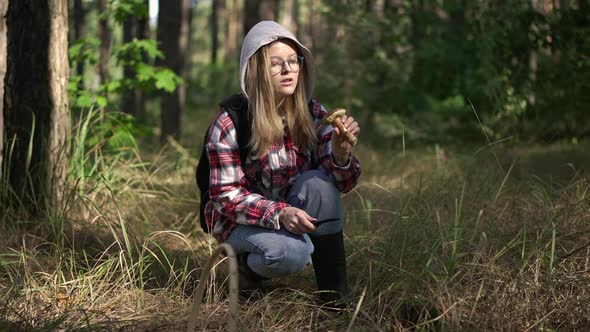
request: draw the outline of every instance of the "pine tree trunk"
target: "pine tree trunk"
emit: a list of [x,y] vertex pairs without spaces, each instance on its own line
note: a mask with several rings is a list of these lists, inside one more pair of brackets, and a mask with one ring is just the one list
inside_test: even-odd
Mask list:
[[136,35],[138,40],[147,39],[150,37],[149,16],[149,12],[150,8],[149,4],[149,0],[144,0],[144,4],[147,13],[146,16],[140,17],[137,18],[137,22]]
[[238,0],[231,0],[226,3],[224,16],[226,24],[226,34],[224,43],[225,47],[224,53],[224,57],[226,61],[236,61],[236,51],[238,43],[239,23]]
[[297,10],[298,2],[294,0],[286,0],[282,2],[284,6],[283,9],[283,15],[281,18],[281,24],[291,31],[295,35],[297,35],[298,26],[297,25],[297,21],[295,17]]
[[8,5],[8,0],[0,0],[0,184],[3,180],[3,169],[4,139],[5,134],[4,127],[4,80],[6,72],[6,58],[7,38],[6,21],[5,16],[7,11]]
[[261,0],[248,0],[250,1],[245,1],[244,6],[243,32],[245,36],[252,27],[260,21],[260,10]]
[[213,0],[212,4],[210,20],[211,32],[211,55],[210,64],[216,64],[219,45],[219,39],[218,35],[219,29],[218,19],[219,13],[223,6],[222,0],[214,1]]
[[[82,0],[74,0],[73,14],[74,18],[73,41],[75,42],[83,38],[85,32],[84,25],[86,13],[83,2]],[[76,75],[83,77],[84,73],[84,63],[80,60],[77,65],[76,71]]]
[[275,20],[278,18],[279,10],[278,12],[279,6],[279,1],[277,0],[261,0],[260,2],[259,13],[260,20]]
[[245,1],[244,8],[244,17],[243,24],[244,34],[246,34],[251,28],[262,20],[275,20],[278,15],[278,11],[279,3],[277,0],[249,0]]
[[422,19],[424,15],[424,4],[423,0],[418,0],[414,2],[410,11],[411,27],[409,39],[414,55],[414,60],[410,81],[411,86],[418,89],[422,84],[423,77],[422,72],[424,69],[423,61],[420,55],[418,54],[420,46],[424,37],[424,29]]
[[316,52],[318,47],[319,42],[318,38],[319,34],[319,0],[309,0],[309,5],[308,26],[309,36],[308,43],[313,52]]
[[300,17],[300,8],[299,1],[295,0],[292,8],[293,22],[296,31],[293,31],[298,40],[301,40],[302,36],[302,30],[304,30],[300,28],[301,24]]
[[40,215],[48,211],[53,212],[64,193],[67,171],[67,139],[70,128],[67,88],[69,69],[67,54],[68,46],[67,38],[68,34],[67,0],[50,0],[43,2],[32,0],[10,1],[6,17],[8,34],[7,43],[7,68],[5,81],[4,106],[7,136],[15,139],[14,148],[10,156],[9,181],[23,208],[31,215]]
[[[104,18],[99,20],[98,27],[98,36],[101,42],[99,52],[99,62],[97,68],[99,79],[98,85],[106,83],[108,80],[108,61],[110,56],[111,44],[111,34],[108,23],[108,18]],[[108,0],[98,0],[98,12],[103,13],[107,10],[107,6]]]
[[[123,92],[122,99],[122,111],[128,114],[135,115],[135,89],[127,89]],[[133,39],[135,35],[135,17],[131,15],[124,20],[123,25],[123,43],[130,43]],[[130,66],[126,65],[123,69],[123,75],[124,79],[129,80],[133,80],[133,71]]]
[[58,209],[58,205],[62,200],[67,187],[68,163],[68,137],[71,130],[71,124],[68,99],[68,82],[70,71],[68,57],[68,7],[67,0],[49,0],[50,18],[50,40],[48,65],[50,82],[49,86],[52,111],[50,117],[48,137],[48,162],[47,167],[48,179],[47,183],[50,207]]
[[[529,34],[528,38],[532,46],[530,50],[528,68],[529,66],[529,74],[528,76],[530,85],[532,88],[528,94],[527,99],[530,108],[534,108],[536,103],[536,96],[534,92],[537,78],[538,58],[537,51],[540,45],[536,38],[534,31],[538,29],[537,25],[534,23],[532,23],[529,28]],[[530,6],[533,11],[538,8],[540,8],[539,3],[535,0],[531,0]]]
[[[138,40],[148,39],[150,38],[149,15],[149,0],[144,0],[144,5],[148,14],[145,16],[137,19],[136,28],[136,36]],[[134,114],[138,122],[143,123],[146,115],[146,95],[144,91],[139,89],[134,92],[135,102],[135,109]]]
[[[190,0],[159,0],[158,29],[158,40],[165,57],[163,65],[172,69],[179,77],[184,77],[186,56],[186,51],[188,46],[190,13]],[[180,136],[181,128],[180,124],[185,102],[185,89],[184,85],[179,85],[175,91],[171,93],[163,92],[161,100],[161,135],[160,140],[161,144],[165,144],[170,136],[176,138]]]

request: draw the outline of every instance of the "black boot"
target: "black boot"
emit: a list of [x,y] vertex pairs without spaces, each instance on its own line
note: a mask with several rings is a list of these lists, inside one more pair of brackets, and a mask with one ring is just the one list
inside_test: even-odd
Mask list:
[[247,261],[248,253],[237,255],[238,264],[239,284],[240,296],[246,299],[255,298],[261,298],[264,293],[262,280],[269,280],[266,278],[261,276],[255,272],[248,266]]
[[345,307],[348,294],[346,267],[346,260],[342,231],[334,234],[324,235],[310,236],[315,249],[312,255],[312,260],[319,292],[320,300],[324,304],[341,308]]

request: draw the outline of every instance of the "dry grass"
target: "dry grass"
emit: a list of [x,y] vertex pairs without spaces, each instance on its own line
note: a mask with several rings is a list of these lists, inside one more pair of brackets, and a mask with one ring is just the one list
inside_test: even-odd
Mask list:
[[[358,148],[365,172],[357,189],[345,195],[347,248],[350,284],[356,301],[349,311],[334,312],[318,306],[313,298],[314,285],[312,268],[291,277],[270,282],[270,291],[262,300],[242,302],[239,318],[240,330],[288,331],[369,330],[535,330],[548,329],[581,330],[590,328],[590,180],[584,172],[590,161],[582,145],[496,149],[497,161],[488,150],[425,149],[406,151],[379,151],[363,145]],[[45,331],[58,329],[77,330],[169,331],[185,329],[190,311],[191,295],[213,245],[197,228],[197,191],[193,175],[195,159],[178,145],[144,159],[137,153],[123,158],[101,157],[101,171],[74,186],[64,213],[26,227],[18,226],[23,217],[6,212],[0,239],[0,330]],[[201,330],[224,330],[228,304],[223,262],[208,289],[205,309],[198,318]]]

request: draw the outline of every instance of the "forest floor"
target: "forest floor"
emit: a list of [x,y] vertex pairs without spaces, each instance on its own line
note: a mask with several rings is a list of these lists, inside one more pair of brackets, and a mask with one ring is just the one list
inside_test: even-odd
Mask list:
[[[411,329],[472,330],[582,330],[590,328],[590,159],[590,142],[526,146],[511,144],[460,146],[428,146],[404,150],[401,146],[379,149],[360,143],[356,150],[364,171],[356,189],[344,195],[347,262],[354,305],[349,310],[331,311],[318,305],[314,299],[315,284],[312,267],[288,278],[269,281],[267,294],[260,300],[241,302],[238,318],[241,331],[321,331],[360,330],[383,331]],[[129,151],[125,154],[94,154],[95,170],[74,182],[63,208],[41,223],[16,212],[4,214],[0,236],[0,330],[23,331],[75,330],[170,331],[185,330],[190,314],[192,296],[202,269],[216,244],[198,228],[198,192],[194,177],[199,145],[173,143],[158,152]],[[198,330],[225,330],[228,315],[227,264],[221,263],[209,285],[202,312],[198,314]]]

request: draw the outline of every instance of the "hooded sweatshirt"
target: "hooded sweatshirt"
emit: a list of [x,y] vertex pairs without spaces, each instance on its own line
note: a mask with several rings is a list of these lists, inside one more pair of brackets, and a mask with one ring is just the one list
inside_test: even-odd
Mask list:
[[298,49],[298,53],[304,57],[304,63],[303,68],[306,87],[306,95],[308,102],[312,96],[315,74],[313,57],[309,49],[302,45],[291,32],[281,25],[273,21],[262,21],[254,26],[247,34],[243,42],[240,58],[240,79],[241,91],[244,96],[248,98],[245,88],[245,78],[248,61],[252,55],[254,55],[258,49],[280,39],[288,39],[295,43]]
[[275,22],[263,21],[254,26],[245,37],[242,48],[240,62],[240,80],[242,94],[247,97],[244,81],[248,60],[261,47],[282,38],[287,38],[294,42],[305,59],[304,65],[308,100],[312,101],[311,115],[318,131],[318,146],[312,151],[296,146],[289,135],[285,135],[283,143],[272,145],[267,152],[257,159],[249,157],[242,163],[234,124],[225,110],[221,109],[208,134],[206,150],[210,166],[210,200],[205,207],[205,214],[208,224],[212,226],[213,236],[219,241],[224,241],[238,224],[254,225],[272,229],[280,229],[279,212],[289,205],[286,199],[290,188],[298,175],[312,169],[317,169],[330,175],[339,191],[348,192],[355,186],[360,175],[360,165],[357,159],[351,155],[346,166],[340,167],[333,162],[331,151],[331,138],[334,129],[330,126],[321,126],[321,121],[327,114],[326,109],[316,100],[311,99],[314,71],[312,54],[288,30]]

